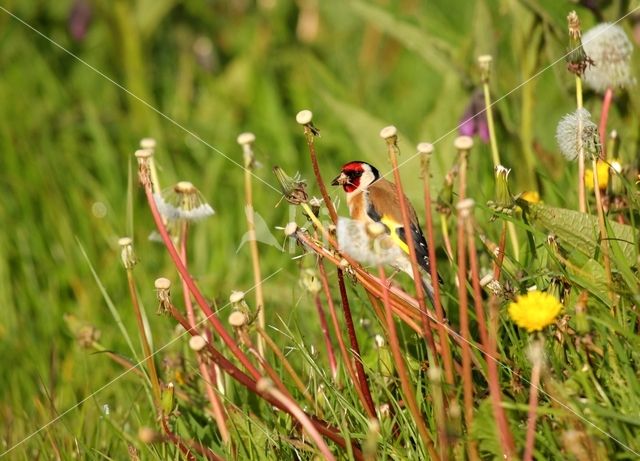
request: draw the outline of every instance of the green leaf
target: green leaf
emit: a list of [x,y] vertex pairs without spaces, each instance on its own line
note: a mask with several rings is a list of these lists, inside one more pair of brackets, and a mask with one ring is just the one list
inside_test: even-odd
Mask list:
[[[599,234],[597,217],[571,210],[553,207],[540,203],[526,203],[524,211],[530,223],[543,227],[556,235],[561,245],[579,251],[590,258],[594,258],[599,250]],[[637,239],[637,231],[630,226],[610,221],[606,221],[610,231],[608,239],[615,239],[622,255],[628,260],[635,260],[636,251],[634,243]]]

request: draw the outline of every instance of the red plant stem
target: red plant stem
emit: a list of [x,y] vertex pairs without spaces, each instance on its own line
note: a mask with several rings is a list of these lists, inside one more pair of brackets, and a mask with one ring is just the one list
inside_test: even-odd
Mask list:
[[331,294],[325,267],[322,259],[319,259],[318,267],[323,290],[326,297],[332,322],[345,365],[347,371],[354,383],[357,383],[357,377],[353,369],[350,356],[346,347],[346,345],[342,336],[336,309]]
[[[468,311],[468,299],[466,285],[466,255],[465,222],[467,218],[462,214],[466,211],[459,211],[458,216],[458,224],[457,247],[458,259],[458,284],[459,306],[460,328],[463,341],[461,346],[462,354],[462,370],[464,413],[465,422],[468,434],[470,432],[473,422],[473,389],[471,361],[469,320]],[[468,442],[468,452],[470,460],[479,460],[475,443],[469,437]],[[461,172],[461,180],[465,177],[462,170]],[[460,195],[463,200],[463,191],[461,190]]]
[[[355,363],[355,368],[358,380],[358,384],[361,388],[365,406],[370,417],[377,418],[373,401],[369,387],[366,374],[362,363],[359,345],[357,339],[353,322],[342,270],[338,267],[337,275],[342,306],[349,339],[354,357]],[[333,223],[336,224],[338,219],[336,210],[328,194],[327,190],[320,172],[315,149],[315,137],[311,125],[307,123],[304,127],[305,136],[308,146],[316,181],[320,189],[323,200],[328,210]]]
[[364,368],[353,322],[348,299],[344,282],[344,277],[342,271],[338,269],[339,288],[346,326],[347,326],[348,335],[354,358],[354,363],[359,385],[361,388],[365,403],[365,407],[370,418],[377,419],[375,407],[368,384],[366,374]]
[[314,174],[324,202],[330,215],[332,222],[336,225],[338,218],[337,213],[333,203],[328,194],[326,187],[319,169],[315,147],[315,136],[312,129],[309,125],[305,125],[304,130],[305,136],[310,154]]
[[[227,444],[230,440],[229,432],[226,426],[224,408],[221,402],[213,388],[213,380],[208,368],[202,355],[197,353],[197,358],[200,372],[204,379],[205,392],[210,402],[215,420],[221,435],[222,440]],[[186,308],[188,320],[190,325],[195,328],[196,324],[194,311],[189,291],[184,279],[182,279],[184,300]],[[188,222],[185,221],[182,230],[180,242],[180,249],[182,261],[187,269],[187,250],[188,228]]]
[[498,369],[499,360],[495,346],[495,341],[491,341],[488,331],[482,303],[482,299],[481,288],[479,278],[479,268],[472,223],[469,219],[467,222],[467,233],[469,257],[474,298],[474,305],[482,344],[482,348],[486,358],[488,374],[488,381],[492,408],[505,458],[509,459],[513,454],[515,450],[515,446],[512,434],[510,430],[504,409],[501,404],[502,400]]
[[[250,376],[246,374],[238,368],[215,348],[211,343],[207,342],[204,347],[215,363],[232,378],[244,386],[251,392],[261,397],[274,406],[288,413],[287,409],[281,403],[264,393],[258,391],[256,381]],[[339,431],[320,419],[310,416],[315,426],[322,434],[330,439],[346,450],[346,441],[339,435]],[[172,305],[170,307],[170,314],[182,325],[186,332],[193,336],[200,335],[199,331],[190,326],[187,319]],[[352,442],[351,450],[357,460],[363,460],[362,453],[358,447]]]
[[216,315],[211,309],[183,263],[167,231],[154,199],[150,182],[144,179],[144,172],[141,171],[140,175],[149,207],[157,228],[175,266],[188,289],[194,297],[197,303],[207,318],[223,341],[229,348],[234,356],[238,359],[255,380],[259,379],[262,375],[258,369],[254,366],[235,341],[225,329]]
[[[211,405],[212,412],[222,439],[225,444],[230,442],[230,436],[226,423],[225,410],[217,394],[213,388],[213,381],[210,373],[203,356],[196,352],[199,369],[203,378],[206,395]],[[194,311],[189,290],[184,278],[182,279],[183,289],[183,296],[187,313],[188,320],[191,327],[195,328],[196,322]],[[187,250],[188,232],[188,223],[186,219],[181,228],[180,243],[180,255],[185,268],[188,268]]]
[[449,338],[444,327],[444,312],[441,301],[440,292],[440,286],[438,282],[437,262],[435,251],[435,243],[433,225],[433,218],[431,206],[430,182],[429,175],[430,173],[427,165],[423,170],[423,181],[425,216],[425,225],[427,233],[429,261],[430,261],[430,273],[434,291],[434,307],[436,314],[440,347],[443,360],[446,384],[453,385],[454,381],[454,376],[451,352],[449,344]]
[[319,293],[316,293],[314,297],[315,299],[315,303],[318,313],[320,324],[324,339],[327,352],[328,360],[331,372],[332,378],[335,380],[337,376],[337,365],[329,330],[327,321],[322,302]]
[[279,402],[287,409],[288,413],[292,415],[302,426],[314,442],[322,454],[323,459],[329,461],[335,461],[335,458],[327,445],[309,417],[295,402],[295,401],[276,388],[269,385],[265,392]]
[[[600,160],[607,160],[606,143],[607,132],[606,134],[608,117],[613,97],[613,92],[612,88],[608,87],[604,94],[599,125],[599,131],[601,150],[601,155]],[[595,170],[594,172],[594,176],[597,176]]]
[[[421,317],[418,306],[417,301],[412,297],[403,291],[392,287],[390,291],[392,297],[392,304],[399,316],[404,319],[417,319]],[[355,271],[357,279],[363,286],[368,291],[378,298],[382,300],[382,282],[364,269],[355,262],[349,259],[347,255],[342,255]],[[296,235],[300,242],[336,266],[340,266],[341,259],[331,252],[320,246],[303,233],[299,232]],[[445,324],[445,328],[448,334],[460,344],[462,341],[457,333],[449,326]],[[407,322],[419,335],[423,332],[413,324]],[[436,321],[435,314],[428,312],[432,321]]]
[[432,460],[439,460],[440,458],[434,447],[423,417],[420,412],[416,399],[415,391],[412,385],[405,365],[395,324],[393,317],[393,312],[390,301],[388,282],[383,267],[380,265],[378,269],[379,277],[381,281],[383,290],[382,296],[385,312],[387,326],[389,347],[392,353],[394,360],[394,364],[396,368],[405,400],[413,417],[415,423],[422,440]]
[[[187,255],[188,226],[188,221],[185,220],[181,226],[180,243],[180,256],[183,263],[188,270]],[[192,302],[191,301],[190,293],[186,284],[183,279],[182,281],[184,298],[187,315],[189,322],[192,326],[196,326],[196,320]]]
[[[324,292],[327,299],[330,314],[335,332],[337,337],[340,350],[342,355],[345,368],[349,377],[355,385],[355,389],[363,406],[371,418],[372,416],[369,412],[369,406],[366,398],[351,360],[351,356],[348,351],[343,338],[335,306],[332,299],[325,268],[321,258],[319,261],[319,268],[320,278],[322,282]],[[373,414],[375,417],[375,410]]]
[[501,274],[502,266],[505,254],[507,227],[506,220],[503,224],[500,240],[497,247],[495,256],[494,267],[494,272],[493,277],[495,281],[499,281]]
[[538,392],[542,367],[542,360],[535,360],[533,366],[531,380],[528,416],[526,439],[525,450],[523,458],[523,461],[532,461],[535,441],[536,424],[538,403]]
[[[493,407],[501,443],[502,452],[506,460],[513,459],[516,449],[515,442],[509,428],[509,422],[502,406],[502,397],[498,381],[497,389],[490,390],[491,398],[491,403]],[[498,374],[498,323],[500,318],[500,314],[498,308],[498,298],[493,292],[489,298],[489,329],[488,333],[489,345],[488,356],[496,359],[487,363],[487,365],[496,367],[495,373]],[[494,280],[499,281],[502,270],[502,263],[504,260],[504,248],[507,242],[507,224],[506,221],[502,223],[502,231],[496,252],[496,258],[494,262],[493,275]],[[489,386],[492,386],[492,382],[490,379]]]
[[[424,288],[417,260],[415,245],[411,229],[411,225],[407,201],[403,191],[397,160],[397,151],[396,136],[386,139],[388,148],[388,153],[390,158],[394,176],[397,197],[400,205],[405,238],[409,251],[409,255],[412,268],[414,284],[416,288],[417,300],[421,314],[421,318],[423,329],[423,334],[426,340],[427,346],[431,354],[430,358],[436,366],[438,361],[434,339],[432,333],[432,329],[426,307]],[[434,285],[438,283],[437,277],[431,281]]]
[[[233,378],[238,380],[252,392],[262,396],[275,406],[284,410],[276,401],[258,392],[255,385],[261,374],[239,347],[223,326],[209,306],[182,263],[178,254],[168,234],[156,205],[150,183],[143,165],[140,172],[141,180],[150,209],[157,228],[168,251],[174,263],[180,274],[185,280],[196,301],[205,314],[207,318],[234,355],[254,378],[252,379],[243,373],[208,343],[208,349],[215,352],[214,359],[222,369]],[[342,447],[346,449],[346,441],[338,435],[338,431],[323,421],[314,419],[316,426],[320,432]],[[362,452],[356,447],[352,447],[355,459],[362,460]],[[183,326],[187,331],[194,332],[186,320]],[[181,315],[177,310],[173,309],[172,315]]]
[[194,450],[203,457],[212,461],[225,461],[208,448],[205,447],[196,442],[190,442],[191,447],[177,435],[171,431],[167,422],[167,418],[162,416],[161,421],[164,433],[171,442],[179,448],[188,461],[196,461],[197,459],[191,450]]

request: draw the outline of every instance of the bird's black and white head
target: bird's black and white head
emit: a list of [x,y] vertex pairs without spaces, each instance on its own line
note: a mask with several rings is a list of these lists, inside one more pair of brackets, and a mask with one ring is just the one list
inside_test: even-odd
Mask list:
[[364,190],[380,177],[378,170],[373,166],[368,163],[361,161],[351,161],[343,166],[340,174],[332,182],[333,186],[341,185],[347,194],[357,192]]

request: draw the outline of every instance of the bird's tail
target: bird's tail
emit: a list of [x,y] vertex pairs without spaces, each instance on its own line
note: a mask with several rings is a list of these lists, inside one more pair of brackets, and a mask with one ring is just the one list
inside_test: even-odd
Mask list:
[[[428,297],[432,307],[435,307],[434,293],[434,289],[432,283],[430,275],[426,274],[421,270],[421,281],[424,291],[425,295]],[[407,257],[407,259],[403,258],[403,260],[399,261],[395,264],[397,268],[409,275],[413,279],[413,270],[410,262]]]

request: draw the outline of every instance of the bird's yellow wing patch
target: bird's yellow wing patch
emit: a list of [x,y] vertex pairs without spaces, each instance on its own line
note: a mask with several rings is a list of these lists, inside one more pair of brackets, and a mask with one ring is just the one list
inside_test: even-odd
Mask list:
[[407,244],[402,240],[398,234],[397,229],[404,227],[397,222],[386,215],[381,216],[381,221],[390,231],[390,236],[392,240],[401,248],[404,253],[409,254],[409,249]]

